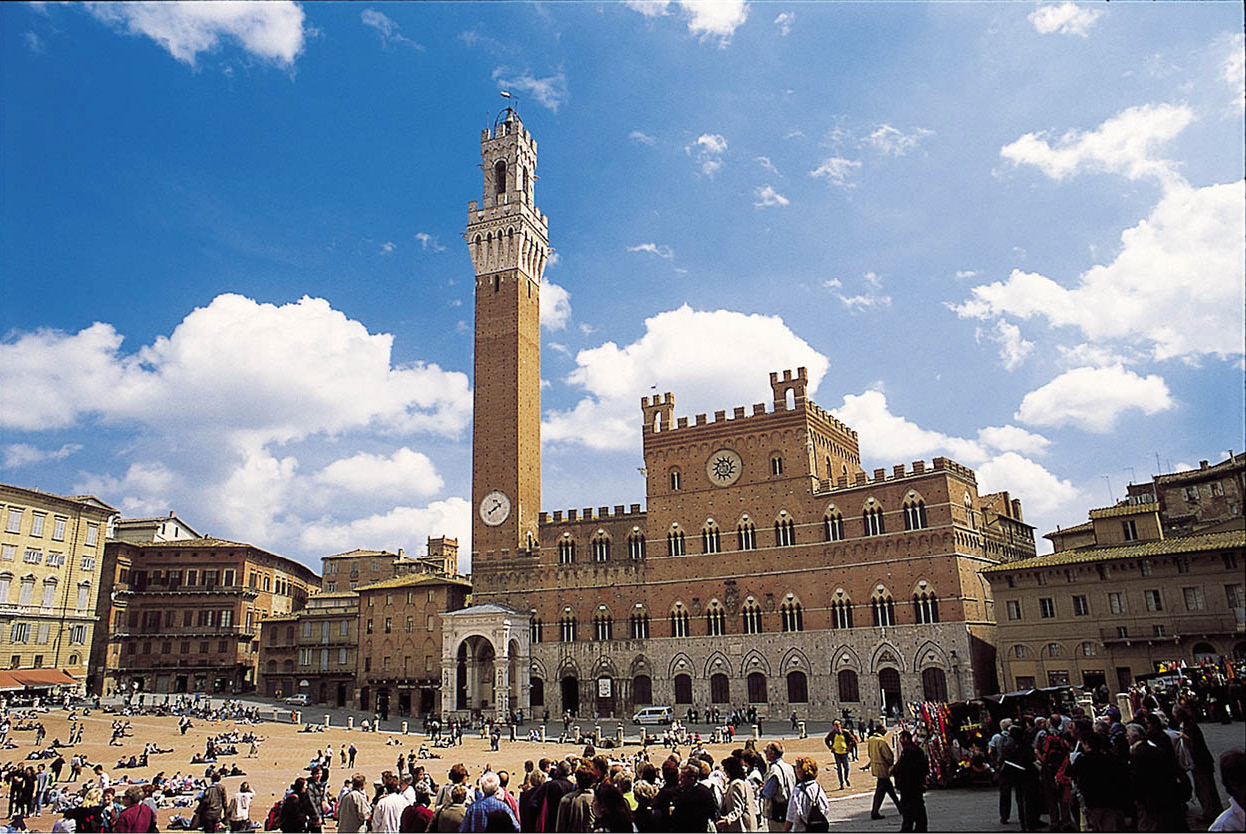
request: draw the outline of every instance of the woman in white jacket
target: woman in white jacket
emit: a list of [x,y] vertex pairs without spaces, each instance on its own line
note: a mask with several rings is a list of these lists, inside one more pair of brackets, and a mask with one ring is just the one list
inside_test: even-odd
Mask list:
[[745,763],[740,756],[734,754],[722,760],[721,765],[729,781],[723,795],[720,818],[716,822],[716,827],[719,831],[730,832],[751,832],[757,830],[757,819],[752,787],[747,780]]

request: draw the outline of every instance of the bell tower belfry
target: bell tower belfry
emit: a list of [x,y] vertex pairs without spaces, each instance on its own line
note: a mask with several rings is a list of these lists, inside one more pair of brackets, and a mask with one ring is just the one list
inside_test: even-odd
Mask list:
[[465,235],[475,270],[474,414],[472,475],[473,521],[472,557],[474,575],[498,562],[534,552],[538,541],[541,494],[540,415],[540,283],[548,254],[548,220],[534,205],[537,144],[512,108],[506,108],[481,136],[482,201],[469,203],[469,217]]

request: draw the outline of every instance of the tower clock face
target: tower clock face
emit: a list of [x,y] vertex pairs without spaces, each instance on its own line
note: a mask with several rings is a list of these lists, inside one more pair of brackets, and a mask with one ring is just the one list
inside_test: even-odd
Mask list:
[[479,509],[479,514],[484,523],[490,526],[497,526],[506,521],[511,511],[511,501],[505,493],[499,490],[493,490],[482,499]]
[[742,460],[738,453],[730,449],[723,448],[713,453],[709,458],[706,465],[706,472],[710,482],[716,486],[729,486],[737,481],[742,471]]

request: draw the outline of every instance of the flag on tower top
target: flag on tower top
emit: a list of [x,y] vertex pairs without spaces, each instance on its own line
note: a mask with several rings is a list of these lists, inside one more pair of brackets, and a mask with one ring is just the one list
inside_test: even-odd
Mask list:
[[508,91],[502,91],[501,90],[500,95],[505,98],[511,98],[511,93]]

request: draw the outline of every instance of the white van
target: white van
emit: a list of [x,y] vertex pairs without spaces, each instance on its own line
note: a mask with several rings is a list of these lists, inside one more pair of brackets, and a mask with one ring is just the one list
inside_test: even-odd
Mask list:
[[641,709],[633,715],[633,722],[637,724],[670,724],[672,720],[673,712],[672,708],[668,706],[650,706]]

